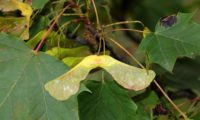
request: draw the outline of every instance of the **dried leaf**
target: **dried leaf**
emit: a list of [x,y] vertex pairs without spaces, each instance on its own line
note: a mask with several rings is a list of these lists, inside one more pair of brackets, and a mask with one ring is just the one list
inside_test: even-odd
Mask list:
[[100,67],[104,69],[111,74],[116,81],[122,86],[128,89],[135,90],[140,90],[146,88],[151,82],[154,78],[155,77],[155,73],[151,70],[147,71],[146,69],[142,69],[125,64],[109,56],[105,55],[99,56],[95,55],[91,55],[87,57],[86,57],[77,65],[68,72],[57,78],[56,79],[49,82],[45,85],[45,89],[54,97],[58,100],[65,100],[76,93],[78,91],[80,84],[81,81],[84,80],[91,70],[97,67]]

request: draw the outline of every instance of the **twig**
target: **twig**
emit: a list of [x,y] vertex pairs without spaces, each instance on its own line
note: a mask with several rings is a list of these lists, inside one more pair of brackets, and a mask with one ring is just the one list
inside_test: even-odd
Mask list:
[[[154,80],[154,82],[159,89],[165,97],[173,106],[183,117],[185,120],[189,120],[189,119],[178,107],[169,97],[159,84]],[[145,69],[145,68],[135,57],[122,46],[117,42],[113,39],[111,38],[107,38],[119,47],[131,57],[141,68]]]
[[139,30],[135,29],[121,28],[116,28],[118,29],[113,29],[105,33],[106,34],[110,33],[109,32],[122,31],[129,31],[141,33],[144,33],[144,31]]
[[57,22],[64,12],[70,5],[69,5],[67,6],[63,9],[63,10],[56,18],[47,31],[40,42],[36,49],[35,48],[35,53],[39,53],[38,52],[42,46],[46,38],[53,28]]
[[96,16],[97,28],[100,29],[100,25],[99,18],[96,6],[94,0],[91,0],[93,5],[95,14]]
[[123,22],[118,22],[106,25],[103,26],[103,28],[107,28],[112,26],[115,25],[128,24],[134,23],[138,23],[142,25],[144,27],[146,26],[140,21],[121,21]]
[[198,101],[199,97],[196,97],[195,99],[191,101],[192,103],[189,108],[188,107],[187,113],[191,112],[192,109]]
[[179,108],[169,97],[159,84],[158,84],[156,80],[154,80],[155,85],[156,85],[165,97],[172,105],[183,117],[185,120],[189,120],[189,119]]
[[141,68],[145,69],[145,68],[133,55],[129,52],[121,45],[112,38],[108,38],[108,39],[118,46],[120,48],[130,56]]

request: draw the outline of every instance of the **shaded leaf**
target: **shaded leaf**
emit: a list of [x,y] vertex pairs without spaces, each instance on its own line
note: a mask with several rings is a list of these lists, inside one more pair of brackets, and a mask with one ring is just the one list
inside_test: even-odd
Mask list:
[[190,58],[179,59],[175,65],[173,72],[173,74],[168,72],[162,75],[163,79],[167,80],[166,83],[167,87],[171,89],[172,88],[176,90],[181,89],[190,89],[194,91],[199,94],[200,94],[200,75],[200,57],[195,58],[197,59],[188,59]]
[[44,84],[50,80],[62,74],[69,69],[61,62],[43,53],[38,53],[37,55],[23,43],[17,39],[13,37],[6,34],[1,33],[0,36],[0,90],[1,88],[0,95],[0,119],[3,120],[39,120],[37,119],[44,120],[78,120],[78,107],[76,95],[71,98],[65,102],[61,102],[57,101],[50,96],[44,89]]
[[[154,30],[157,20],[161,17],[175,13],[177,13],[177,11],[187,11],[185,10],[189,8],[184,7],[184,3],[187,1],[181,0],[150,0],[144,0],[140,1],[136,1],[138,2],[131,1],[127,1],[128,6],[127,7],[128,10],[124,12],[128,12],[132,18],[132,19],[141,20],[150,30]],[[123,14],[123,11],[122,12]]]
[[150,62],[159,64],[160,65],[169,71],[171,71],[173,68],[177,58],[183,56],[191,57],[195,55],[199,55],[200,53],[200,35],[199,37],[200,29],[200,25],[194,22],[192,22],[192,19],[193,13],[187,14],[179,13],[177,16],[177,22],[173,24],[174,25],[170,27],[166,27],[159,23],[157,24],[155,32],[150,34],[142,40],[142,42],[140,45],[140,49],[144,51],[148,54]]
[[41,17],[37,19],[32,21],[32,26],[30,28],[30,36],[31,38],[35,36],[37,34],[42,31],[49,25],[50,21],[48,17],[46,16],[41,16]]
[[137,112],[136,110],[135,120],[151,120],[153,116],[152,117],[153,111],[153,110],[156,106],[156,105],[160,103],[159,99],[155,92],[151,91],[149,91],[140,95],[139,96],[137,99],[135,98],[136,103],[138,107]]
[[45,89],[54,97],[58,100],[65,100],[67,99],[78,91],[80,82],[86,78],[90,71],[91,70],[95,68],[100,67],[104,69],[109,73],[112,75],[112,76],[116,81],[118,83],[125,88],[132,90],[140,90],[144,89],[150,85],[150,84],[153,80],[155,76],[155,75],[154,71],[150,70],[142,69],[132,66],[123,63],[107,55],[103,55],[99,56],[95,55],[91,55],[89,56],[84,58],[79,64],[74,67],[68,72],[57,78],[49,82],[45,85]]
[[80,94],[78,98],[79,98],[79,104],[80,116],[81,120],[135,120],[134,118],[137,107],[136,105],[128,95],[126,90],[125,90],[121,88],[114,82],[107,82],[103,83],[99,82],[93,82],[95,81],[91,82],[86,86],[93,92],[91,93],[85,92]]
[[49,0],[33,0],[32,3],[32,7],[35,9],[42,9]]

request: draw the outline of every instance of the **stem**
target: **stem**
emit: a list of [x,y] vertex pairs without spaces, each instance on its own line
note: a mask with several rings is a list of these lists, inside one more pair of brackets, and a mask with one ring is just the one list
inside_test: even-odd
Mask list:
[[86,14],[73,14],[75,13],[69,14],[70,13],[66,14],[63,14],[63,16],[84,16]]
[[100,29],[100,25],[99,18],[96,6],[94,0],[91,0],[93,5],[95,14],[96,16],[97,28]]
[[77,6],[80,2],[80,0],[77,0],[77,4],[76,2]]
[[196,98],[192,101],[192,103],[188,109],[187,112],[188,113],[192,111],[192,109],[198,101],[198,97]]
[[79,23],[73,31],[72,34],[73,35],[77,32],[80,27],[81,24]]
[[[154,80],[154,82],[159,89],[165,97],[172,105],[183,117],[185,120],[189,120],[189,119],[178,107],[169,97],[159,84]],[[140,65],[141,68],[145,69],[145,68],[135,57],[122,46],[117,42],[113,39],[111,38],[107,38],[110,40],[119,47],[125,52],[139,65]]]
[[103,28],[112,27],[110,26],[117,25],[126,24],[137,23],[141,24],[144,28],[146,26],[140,21],[121,21],[123,22],[119,22],[113,23],[103,26]]
[[179,108],[169,97],[159,84],[158,84],[156,80],[154,80],[155,85],[156,85],[165,97],[172,105],[183,117],[185,120],[189,120],[189,119]]
[[117,29],[113,29],[107,32],[106,33],[106,34],[110,32],[121,31],[129,31],[141,33],[143,33],[145,32],[140,30],[134,29],[130,29],[126,28],[128,29],[124,28],[119,28]]
[[105,84],[105,78],[104,71],[102,71],[102,77],[101,75],[102,79],[102,83]]
[[69,5],[67,6],[66,6],[63,10],[56,18],[47,31],[43,37],[39,44],[35,50],[35,53],[39,53],[38,52],[42,46],[46,38],[53,28],[57,22],[60,17],[61,17],[64,12],[70,5]]
[[113,39],[112,38],[108,38],[108,39],[118,46],[118,47],[128,54],[141,68],[145,69],[145,68],[134,56],[121,45]]
[[102,38],[103,44],[103,55],[107,54],[106,53],[106,45],[105,40],[106,39]]
[[101,39],[100,37],[99,43],[98,47],[99,45],[98,49],[97,54],[100,55],[101,49],[101,42],[102,44]]

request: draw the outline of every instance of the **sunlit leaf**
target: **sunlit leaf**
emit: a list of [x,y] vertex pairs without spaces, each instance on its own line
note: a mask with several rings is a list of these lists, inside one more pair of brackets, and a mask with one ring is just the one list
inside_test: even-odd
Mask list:
[[67,57],[63,59],[62,60],[66,65],[70,67],[74,67],[76,65],[83,59],[85,58],[83,57]]
[[[23,1],[15,0],[0,0],[0,10],[4,12],[14,11],[16,10],[20,10],[23,17],[24,16],[26,19],[26,21],[23,26],[27,27],[26,28],[26,31],[24,32],[27,32],[20,36],[24,36],[20,38],[24,39],[28,39],[29,38],[29,34],[26,33],[29,33],[29,28],[30,18],[33,12],[31,6],[27,4],[22,2]],[[15,24],[12,29],[16,28],[18,25],[19,24]],[[13,20],[16,20],[14,19],[13,19],[12,21],[12,22],[16,22],[14,21]]]
[[21,38],[22,39],[27,39],[29,35],[28,31],[27,26],[26,27],[27,22],[25,17],[0,17],[0,32],[3,32],[8,33]]
[[[5,12],[14,11],[18,9],[16,5],[14,4],[12,0],[0,0],[0,10]],[[19,0],[18,0],[19,2],[21,1]]]
[[33,11],[32,10],[31,6],[27,4],[22,2],[23,1],[17,0],[0,0],[0,10],[5,12],[17,10],[17,9],[21,11],[23,16],[24,16],[27,18],[28,24],[30,20],[30,16],[31,16]]
[[17,8],[18,9],[22,12],[22,15],[26,17],[29,24],[30,19],[30,15],[31,16],[33,12],[31,6],[28,4],[21,2],[17,0],[10,0]]
[[46,51],[46,53],[57,58],[62,58],[60,59],[67,57],[82,57],[92,54],[90,51],[90,48],[87,46],[80,46],[82,47],[71,48],[67,48],[55,47],[50,50]]
[[[160,22],[157,24],[156,29],[154,33],[151,33],[145,37],[140,45],[140,49],[144,51],[148,54],[149,60],[152,63],[156,63],[160,65],[169,71],[171,71],[173,68],[177,58],[180,57],[184,56],[191,57],[195,55],[199,55],[200,53],[200,35],[199,37],[200,29],[200,24],[198,24],[192,21],[192,18],[194,13],[186,14],[180,13],[176,16],[170,17],[165,18],[165,23],[160,23]],[[176,18],[176,23],[175,21]],[[161,21],[162,22],[162,18]]]
[[[79,120],[78,111],[78,105],[76,95],[71,98],[65,102],[60,102],[53,99],[46,91],[45,93],[44,84],[50,80],[55,78],[68,70],[68,67],[61,62],[57,60],[50,56],[43,53],[38,53],[37,55],[22,42],[15,38],[6,34],[1,33],[0,36],[0,120]],[[85,89],[79,89],[84,91]]]
[[126,88],[132,90],[141,90],[149,86],[149,85],[155,77],[155,73],[154,72],[150,70],[142,69],[132,66],[123,63],[109,56],[105,55],[99,56],[95,55],[91,55],[87,57],[86,57],[77,65],[68,72],[57,78],[56,79],[49,82],[45,85],[45,89],[54,97],[59,100],[65,100],[67,99],[78,91],[80,82],[86,78],[90,71],[91,70],[95,68],[100,67],[104,69],[113,76],[117,83]]

